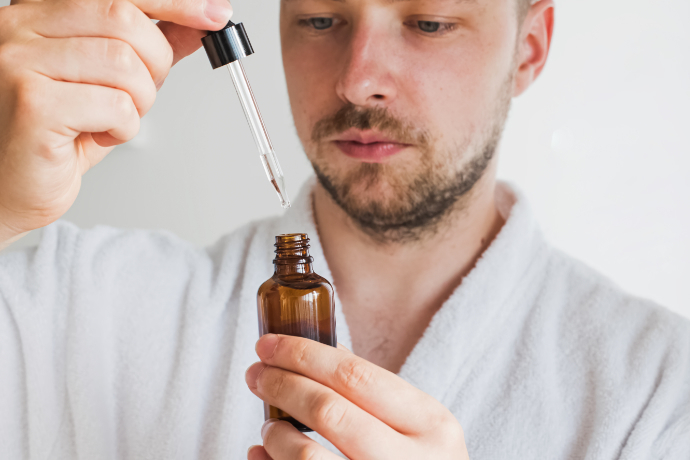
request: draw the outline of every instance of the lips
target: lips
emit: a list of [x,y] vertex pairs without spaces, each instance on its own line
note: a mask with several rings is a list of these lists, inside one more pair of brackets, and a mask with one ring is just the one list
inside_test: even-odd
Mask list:
[[409,144],[400,143],[386,136],[371,130],[365,131],[351,129],[331,140],[343,153],[352,158],[365,162],[378,163],[408,147]]

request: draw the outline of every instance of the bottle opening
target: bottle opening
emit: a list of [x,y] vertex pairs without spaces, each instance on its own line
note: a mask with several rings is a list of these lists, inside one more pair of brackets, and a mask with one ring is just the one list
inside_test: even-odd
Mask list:
[[273,263],[280,264],[297,264],[312,263],[313,259],[309,254],[309,239],[307,233],[292,233],[290,234],[283,234],[276,236],[275,250],[276,256]]
[[283,243],[297,242],[304,241],[308,242],[309,240],[307,233],[291,233],[289,234],[283,234],[276,236],[276,244]]

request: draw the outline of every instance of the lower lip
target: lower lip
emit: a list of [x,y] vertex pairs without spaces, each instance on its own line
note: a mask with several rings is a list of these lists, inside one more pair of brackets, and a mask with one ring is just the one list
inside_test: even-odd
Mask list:
[[334,141],[339,149],[348,156],[366,162],[380,162],[406,148],[406,144],[393,143],[387,142],[378,142],[366,144],[352,141]]

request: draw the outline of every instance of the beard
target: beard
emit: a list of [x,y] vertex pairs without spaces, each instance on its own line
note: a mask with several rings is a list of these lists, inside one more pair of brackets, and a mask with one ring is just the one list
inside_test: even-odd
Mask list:
[[[331,197],[364,232],[379,242],[406,242],[420,240],[429,235],[436,233],[451,212],[463,209],[474,186],[483,176],[495,155],[510,107],[513,73],[512,69],[509,77],[502,86],[489,120],[484,124],[484,128],[467,135],[465,139],[451,147],[444,145],[428,131],[391,114],[387,108],[361,108],[348,103],[333,115],[323,118],[314,125],[311,141],[314,148],[311,162],[319,182]],[[362,130],[374,129],[402,144],[413,144],[420,155],[415,164],[378,163],[362,163],[346,173],[331,166],[324,154],[324,138],[344,132],[351,128]]]

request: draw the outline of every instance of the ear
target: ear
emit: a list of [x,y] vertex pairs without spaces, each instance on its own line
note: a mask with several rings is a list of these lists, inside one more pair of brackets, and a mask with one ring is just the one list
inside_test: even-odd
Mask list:
[[519,96],[535,81],[543,69],[546,63],[553,33],[554,19],[554,0],[539,0],[530,6],[529,10],[524,19],[518,39],[517,47],[518,57],[517,70],[514,82],[513,97]]

